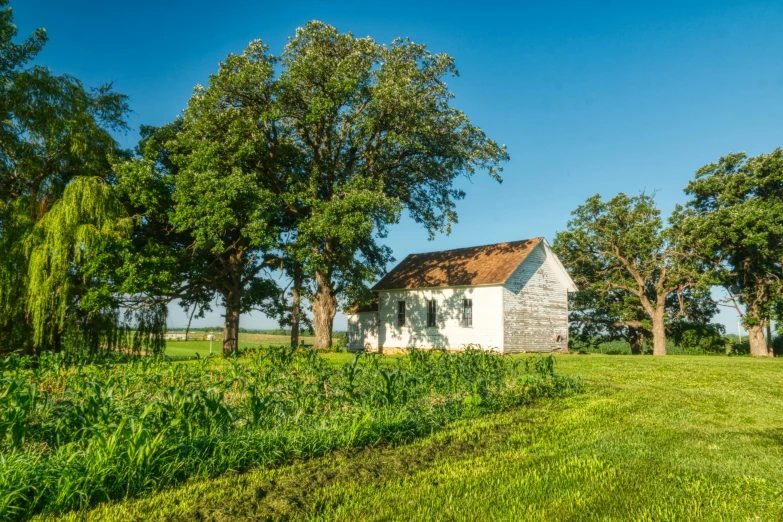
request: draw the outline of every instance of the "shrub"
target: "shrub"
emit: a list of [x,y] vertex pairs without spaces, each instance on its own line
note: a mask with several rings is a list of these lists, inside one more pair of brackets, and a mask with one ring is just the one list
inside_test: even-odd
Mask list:
[[725,328],[722,324],[706,323],[708,324],[682,321],[677,321],[672,324],[670,338],[684,353],[693,354],[697,354],[708,353],[712,354],[725,353],[726,349],[726,344],[724,338]]
[[777,357],[783,356],[783,336],[777,336],[773,338],[772,345],[774,355]]

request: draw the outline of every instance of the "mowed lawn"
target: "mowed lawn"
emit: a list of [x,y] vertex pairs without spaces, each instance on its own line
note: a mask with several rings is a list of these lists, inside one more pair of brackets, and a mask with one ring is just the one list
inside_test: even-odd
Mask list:
[[405,446],[386,446],[347,451],[273,470],[259,470],[189,484],[142,499],[106,505],[70,518],[74,520],[477,520],[645,520],[783,520],[783,361],[745,358],[671,356],[664,358],[633,356],[557,356],[558,372],[582,377],[587,385],[585,393],[558,401],[542,401],[538,404],[455,424],[445,430]]

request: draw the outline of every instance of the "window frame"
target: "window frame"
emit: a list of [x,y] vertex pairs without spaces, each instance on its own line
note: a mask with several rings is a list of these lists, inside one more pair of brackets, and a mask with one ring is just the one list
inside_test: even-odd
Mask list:
[[473,328],[473,307],[472,298],[463,298],[462,303],[462,311],[461,328]]
[[428,299],[427,320],[427,328],[437,328],[437,301],[434,299]]
[[406,324],[406,301],[402,300],[397,301],[398,306],[397,315],[397,324],[398,328],[403,328]]

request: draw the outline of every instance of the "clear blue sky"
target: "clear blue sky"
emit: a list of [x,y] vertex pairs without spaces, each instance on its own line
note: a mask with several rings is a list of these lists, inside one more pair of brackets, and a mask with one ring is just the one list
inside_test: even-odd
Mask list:
[[[539,236],[552,240],[556,232],[565,228],[570,211],[595,192],[609,197],[619,192],[657,191],[657,199],[665,214],[685,199],[682,190],[697,168],[729,152],[744,151],[754,156],[783,144],[783,1],[687,2],[533,2],[499,6],[491,2],[288,2],[139,0],[131,2],[36,0],[11,0],[21,36],[43,26],[51,39],[37,61],[60,73],[70,73],[93,86],[110,80],[131,99],[133,131],[119,139],[128,146],[135,144],[138,124],[160,125],[173,119],[184,107],[196,83],[204,84],[228,53],[240,53],[251,39],[262,39],[278,54],[294,29],[315,18],[360,36],[369,35],[381,43],[403,36],[455,57],[461,76],[450,81],[456,105],[495,140],[507,145],[511,156],[501,186],[481,175],[465,185],[469,196],[458,206],[460,222],[451,235],[429,242],[424,231],[407,221],[394,228],[387,241],[399,259],[412,252],[445,249]],[[267,328],[275,324],[262,317],[243,317],[242,327]],[[737,332],[735,313],[727,311],[720,316],[730,332]],[[172,309],[171,325],[180,326],[186,321],[178,306]],[[217,312],[200,323],[221,324]],[[345,319],[339,315],[335,327],[345,328]]]

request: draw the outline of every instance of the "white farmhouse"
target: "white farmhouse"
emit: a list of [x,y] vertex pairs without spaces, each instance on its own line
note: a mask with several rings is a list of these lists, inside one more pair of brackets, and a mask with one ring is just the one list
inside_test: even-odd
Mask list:
[[503,353],[566,351],[568,336],[568,293],[578,289],[544,237],[525,240],[452,250],[409,255],[372,288],[377,297],[371,306],[353,309],[348,320],[348,349],[352,351],[366,350],[392,353],[409,348],[436,348],[461,349],[471,344]]

